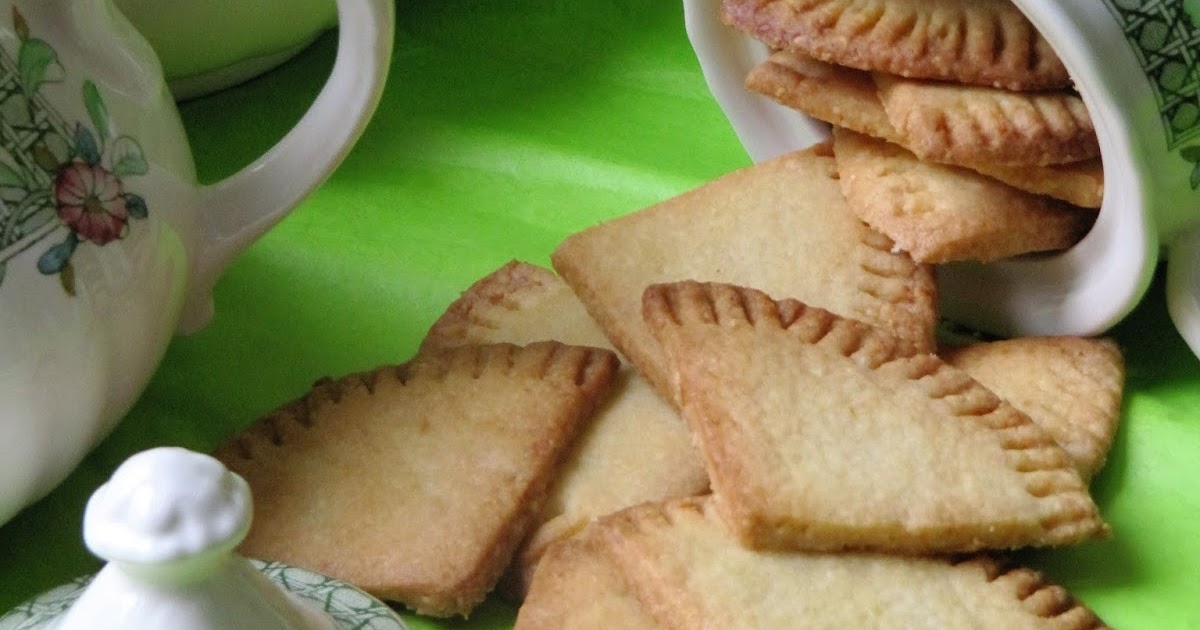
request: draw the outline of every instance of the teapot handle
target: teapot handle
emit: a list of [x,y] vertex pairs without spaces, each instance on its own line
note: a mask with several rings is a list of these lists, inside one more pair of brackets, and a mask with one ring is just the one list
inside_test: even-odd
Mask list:
[[184,333],[196,331],[205,326],[213,314],[212,289],[217,279],[238,254],[276,224],[327,178],[349,151],[362,132],[380,100],[389,67],[394,33],[394,0],[337,0],[339,31],[336,57],[328,80],[299,122],[274,146],[254,162],[225,179],[199,189],[204,236],[192,263],[190,283],[179,331]]

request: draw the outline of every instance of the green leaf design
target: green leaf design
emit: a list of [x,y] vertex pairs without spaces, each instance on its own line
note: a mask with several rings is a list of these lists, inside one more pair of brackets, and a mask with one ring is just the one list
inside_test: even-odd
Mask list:
[[60,282],[65,292],[70,296],[74,297],[76,294],[76,278],[73,265],[68,259],[59,272],[59,276]]
[[149,166],[139,142],[127,136],[121,136],[112,145],[112,173],[119,177],[124,177],[147,174]]
[[101,158],[100,150],[94,134],[86,127],[81,124],[77,124],[74,137],[75,152],[90,165],[95,165],[99,163]]
[[12,20],[15,32],[21,40],[27,40],[29,37],[29,29],[26,21],[16,6],[12,6]]
[[1193,190],[1200,189],[1200,163],[1197,163],[1194,167],[1190,179],[1190,185]]
[[65,75],[65,71],[59,62],[56,51],[47,43],[43,40],[35,38],[29,38],[23,40],[18,53],[18,67],[22,88],[26,95],[30,96],[38,90],[43,83],[61,80]]
[[1193,28],[1200,28],[1200,0],[1183,0],[1183,9]]
[[145,219],[148,215],[148,207],[143,197],[130,193],[124,195],[124,199],[127,211],[130,216],[136,219]]
[[110,137],[110,117],[96,84],[90,80],[86,80],[83,85],[83,96],[86,108],[101,142]]
[[1200,162],[1200,145],[1193,145],[1183,148],[1180,152],[1181,157],[1185,160],[1193,163]]
[[0,160],[0,187],[25,187],[25,182],[19,171],[4,161]]
[[59,273],[66,267],[79,242],[76,235],[72,230],[65,240],[50,247],[39,259],[37,265],[39,272],[48,275]]
[[44,144],[36,144],[31,150],[34,159],[38,166],[48,173],[55,174],[64,161],[58,157]]

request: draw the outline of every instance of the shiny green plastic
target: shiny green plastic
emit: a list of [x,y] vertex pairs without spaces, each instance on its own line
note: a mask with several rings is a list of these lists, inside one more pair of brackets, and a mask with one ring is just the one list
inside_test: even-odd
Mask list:
[[[683,30],[682,8],[678,2],[611,1],[458,0],[400,2],[391,79],[376,117],[342,167],[300,208],[240,258],[216,287],[216,318],[204,332],[174,340],[156,377],[133,412],[57,491],[0,529],[0,611],[100,565],[81,546],[80,519],[86,498],[126,456],[150,446],[172,444],[205,451],[257,416],[302,394],[316,378],[407,360],[436,316],[472,282],[514,258],[544,265],[565,235],[678,194],[750,162],[704,85]],[[1140,308],[1112,332],[1128,358],[1127,396],[1119,435],[1106,467],[1091,484],[1113,538],[1072,548],[1018,554],[1077,595],[1115,628],[1131,629],[1200,628],[1200,366],[1167,319],[1161,280],[1155,282]],[[269,146],[300,116],[329,71],[336,41],[329,34],[289,63],[245,85],[182,106],[201,176],[210,182],[247,163]],[[509,628],[514,608],[491,599],[468,621],[409,620],[417,630]]]

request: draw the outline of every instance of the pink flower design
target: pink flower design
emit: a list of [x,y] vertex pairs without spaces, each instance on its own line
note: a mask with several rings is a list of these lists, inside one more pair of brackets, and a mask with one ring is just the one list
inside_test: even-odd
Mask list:
[[120,237],[129,219],[122,181],[99,164],[89,164],[81,160],[75,160],[61,169],[55,178],[54,193],[58,217],[81,237],[98,245],[103,245]]

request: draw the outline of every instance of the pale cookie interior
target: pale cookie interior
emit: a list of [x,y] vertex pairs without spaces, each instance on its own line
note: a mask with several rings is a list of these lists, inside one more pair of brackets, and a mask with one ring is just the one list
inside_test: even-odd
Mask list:
[[[608,397],[574,442],[550,489],[531,536],[518,553],[512,575],[503,586],[515,597],[524,593],[533,570],[547,546],[573,534],[596,517],[639,503],[699,494],[708,490],[708,476],[691,436],[676,410],[662,399],[631,367],[621,366]],[[607,339],[566,284],[550,270],[514,260],[477,282],[462,295],[431,328],[422,348],[503,342],[521,344],[550,339],[566,343],[607,344]]]
[[519,609],[513,630],[655,630],[663,627],[647,615],[637,598],[629,590],[624,577],[603,549],[597,535],[598,528],[588,527],[576,537],[556,543],[549,548],[533,576],[527,597]]
[[871,73],[843,66],[827,63],[789,51],[776,51],[747,74],[746,87],[751,91],[768,97],[783,105],[822,121],[895,143],[901,143],[903,139],[890,122],[879,98],[877,89]]
[[1121,351],[1112,340],[1071,337],[1027,337],[944,349],[940,354],[945,361],[963,370],[1039,424],[1063,447],[1084,479],[1089,479],[1103,466],[1114,439],[1119,421],[1124,380],[1124,365]]
[[537,341],[552,340],[567,344],[614,349],[601,330],[592,320],[572,291],[551,270],[521,261],[510,261],[475,283],[453,302],[432,326],[422,343],[422,349],[485,343],[511,343],[522,345]]
[[[768,97],[781,104],[824,122],[904,146],[906,140],[891,124],[879,98],[874,79],[868,72],[826,63],[788,51],[778,51],[747,74],[746,85],[749,90]],[[1101,160],[1097,158],[1064,164],[1042,166],[1032,165],[1013,166],[980,160],[965,160],[950,163],[968,168],[1030,193],[1045,195],[1085,208],[1099,208],[1102,204],[1104,180]]]
[[1066,249],[1082,238],[1095,220],[1096,212],[1024,192],[970,170],[925,162],[901,147],[838,127],[834,132],[834,146],[842,191],[851,210],[866,223],[890,238],[919,263],[942,263],[967,260],[988,262],[1027,253]]
[[788,300],[776,303],[760,291],[724,285],[685,282],[651,287],[645,293],[645,316],[677,371],[684,417],[697,435],[709,472],[715,500],[731,530],[750,547],[820,550],[863,549],[910,553],[951,552],[1069,544],[1107,533],[1096,507],[1062,449],[1032,421],[961,372],[929,354],[916,353],[879,329]]
[[608,222],[569,237],[551,256],[554,265],[607,335],[664,397],[674,401],[670,372],[661,351],[640,316],[642,290],[652,283],[693,279],[749,284],[783,295],[799,296],[825,308],[886,328],[917,347],[930,350],[936,321],[935,287],[931,270],[914,263],[907,254],[895,252],[891,241],[866,227],[847,208],[836,178],[835,163],[826,146],[819,146],[745,168],[644,210]]
[[695,499],[629,509],[601,523],[605,548],[632,591],[659,623],[668,628],[729,628],[768,629],[804,627],[825,628],[1023,628],[1050,630],[1098,630],[1104,623],[1060,586],[1049,584],[1034,570],[1004,565],[980,556],[957,560],[857,553],[826,554],[753,551],[740,546],[726,533],[709,500]]
[[421,355],[405,365],[319,383],[308,396],[277,411],[223,445],[216,456],[249,483],[255,499],[255,519],[240,550],[244,555],[304,566],[357,585],[381,598],[401,602],[422,614],[445,616],[468,613],[491,589],[529,527],[563,453],[580,426],[603,397],[618,366],[614,353],[604,350],[541,342],[523,348],[509,345],[472,346]]

